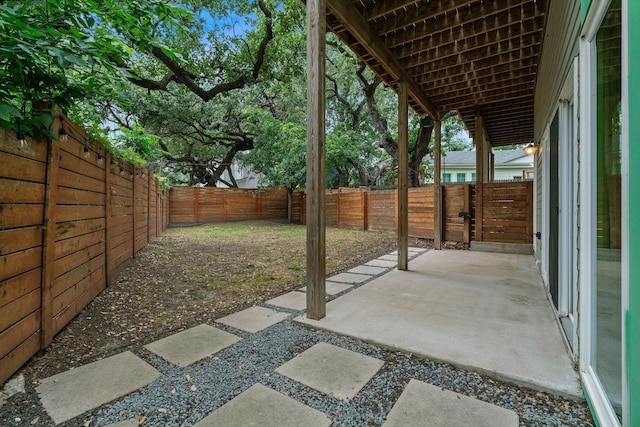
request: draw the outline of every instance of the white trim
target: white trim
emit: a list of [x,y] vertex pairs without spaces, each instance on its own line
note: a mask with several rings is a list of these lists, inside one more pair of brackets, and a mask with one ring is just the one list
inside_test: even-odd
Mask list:
[[622,85],[621,89],[622,99],[622,131],[621,148],[622,152],[621,177],[621,202],[622,206],[621,221],[621,228],[622,240],[621,244],[622,264],[621,284],[622,338],[622,381],[623,425],[631,426],[630,413],[629,379],[626,372],[627,362],[627,346],[626,339],[627,335],[625,317],[629,310],[629,269],[630,265],[629,252],[630,239],[629,226],[630,217],[629,212],[629,125],[630,121],[629,112],[629,90],[628,86],[629,74],[628,54],[629,56],[628,37],[628,0],[622,0],[622,18],[621,69]]
[[574,351],[574,357],[579,355],[580,349],[579,341],[580,337],[579,330],[580,315],[579,308],[580,295],[579,290],[579,270],[578,266],[580,249],[579,231],[580,197],[579,197],[580,149],[580,68],[579,57],[575,57],[573,63],[574,108],[573,111],[574,116],[573,119],[574,123],[573,134],[574,148],[572,156],[572,164],[573,175],[571,179],[573,183],[572,190],[572,207],[571,218],[572,241],[571,248],[573,255],[573,266],[572,283],[571,288],[573,293],[572,322],[574,326],[573,335]]
[[587,369],[581,372],[581,377],[583,386],[589,399],[594,411],[597,415],[597,420],[599,427],[619,427],[620,425],[616,414],[609,402],[605,397],[606,393],[596,374],[590,365]]
[[547,124],[541,143],[540,150],[542,169],[542,198],[541,203],[542,207],[541,212],[542,219],[541,230],[541,274],[546,290],[549,291],[549,278],[548,274],[549,258],[549,243],[548,239],[549,233],[549,203],[547,198],[549,194],[549,183],[550,179],[549,160],[550,141],[549,124]]
[[[618,418],[593,368],[596,343],[593,336],[596,308],[595,270],[596,266],[596,238],[594,225],[596,220],[596,198],[593,190],[597,188],[596,179],[596,151],[597,119],[596,63],[595,38],[604,17],[610,6],[610,0],[605,0],[600,2],[592,2],[583,27],[580,43],[580,172],[580,231],[579,272],[580,310],[580,369],[584,387],[601,426],[620,426]],[[623,109],[622,162],[622,204],[628,206],[628,115],[628,89],[625,78],[628,68],[626,55],[627,19],[623,12],[622,97]],[[628,212],[623,209],[622,230],[622,308],[624,313],[628,305]],[[629,426],[628,410],[629,400],[626,373],[624,315],[620,319],[622,326],[622,392],[623,426]],[[622,0],[624,12],[628,0]]]

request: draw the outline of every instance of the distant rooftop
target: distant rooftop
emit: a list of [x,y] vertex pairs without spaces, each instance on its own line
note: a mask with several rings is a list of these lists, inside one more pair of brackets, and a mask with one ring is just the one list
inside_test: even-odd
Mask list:
[[[495,165],[502,165],[510,163],[523,164],[529,164],[533,162],[533,156],[529,156],[521,149],[517,149],[513,150],[495,150],[494,152]],[[475,165],[476,161],[476,151],[448,151],[443,157],[442,161],[448,165],[468,165],[470,164]],[[430,156],[427,161],[431,161]]]

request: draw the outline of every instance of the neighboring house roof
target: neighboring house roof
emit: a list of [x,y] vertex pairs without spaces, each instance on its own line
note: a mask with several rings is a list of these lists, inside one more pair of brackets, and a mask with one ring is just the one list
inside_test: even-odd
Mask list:
[[[533,163],[533,156],[529,156],[520,149],[514,150],[497,150],[493,152],[496,166],[501,165],[522,165],[531,166]],[[448,151],[443,157],[442,161],[448,165],[476,165],[476,151]],[[429,156],[426,161],[431,161]]]

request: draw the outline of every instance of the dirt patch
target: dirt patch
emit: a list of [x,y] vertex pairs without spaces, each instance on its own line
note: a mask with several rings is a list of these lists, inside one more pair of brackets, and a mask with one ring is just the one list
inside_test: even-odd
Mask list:
[[[121,274],[117,281],[104,291],[58,334],[43,356],[33,358],[22,370],[28,381],[34,381],[152,341],[180,330],[213,320],[240,309],[269,299],[284,292],[301,286],[305,283],[306,249],[306,230],[304,226],[261,221],[234,223],[170,229],[139,252],[130,266]],[[390,234],[327,228],[326,243],[327,273],[344,270],[396,249],[396,237]],[[430,247],[432,242],[420,239],[410,239],[410,246]]]

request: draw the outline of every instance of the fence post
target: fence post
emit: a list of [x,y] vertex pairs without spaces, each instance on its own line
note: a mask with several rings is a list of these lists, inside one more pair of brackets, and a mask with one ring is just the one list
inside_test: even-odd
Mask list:
[[132,186],[132,210],[133,208],[132,215],[133,220],[132,237],[132,258],[135,258],[136,252],[136,243],[135,245],[136,239],[136,196],[135,173],[135,167],[131,164],[131,171],[130,175]]
[[[472,217],[464,217],[463,240],[464,245],[466,250],[469,247],[471,238],[471,229]],[[466,212],[471,212],[471,184],[465,184],[464,189],[464,206],[463,210]]]
[[370,189],[361,187],[361,193],[362,215],[362,230],[364,231],[368,230],[368,200],[369,190]]
[[151,211],[150,207],[151,195],[151,175],[149,171],[147,169],[147,243],[150,241],[151,237],[150,227],[151,221]]
[[106,287],[110,285],[112,278],[112,266],[110,240],[112,219],[111,202],[111,153],[108,151],[104,154],[105,174],[105,247],[106,267],[105,271],[106,279]]
[[[57,202],[57,188],[60,156],[59,151],[59,142],[55,140],[50,140],[48,148],[44,212],[44,228],[42,274],[41,309],[41,336],[40,345],[41,349],[45,348],[53,341],[53,293],[52,284],[54,277],[53,271],[55,255],[56,221],[55,213]],[[54,114],[54,122],[52,130],[55,135],[58,135],[63,118],[59,109],[56,108]]]
[[193,201],[194,199],[194,223],[198,223],[200,218],[199,203],[199,188],[193,188],[194,194]]

